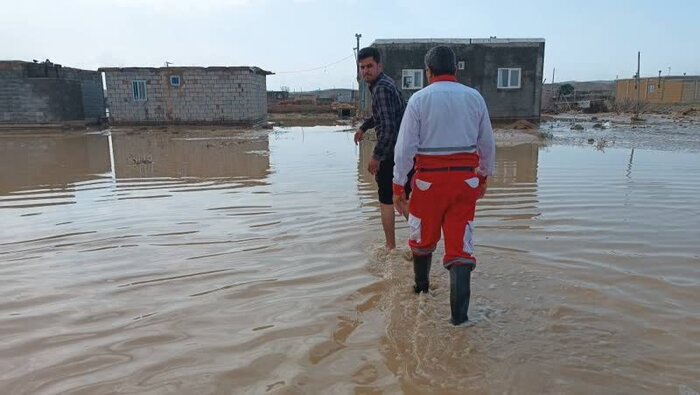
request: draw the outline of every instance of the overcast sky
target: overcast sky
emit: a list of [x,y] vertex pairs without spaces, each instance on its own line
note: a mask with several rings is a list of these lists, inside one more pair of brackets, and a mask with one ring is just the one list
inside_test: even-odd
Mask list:
[[163,66],[166,60],[180,66],[258,66],[278,74],[268,77],[268,89],[274,90],[284,86],[297,90],[353,86],[355,69],[353,54],[356,33],[362,33],[361,47],[381,38],[545,38],[545,77],[551,81],[552,68],[556,66],[556,80],[591,80],[630,77],[636,70],[636,52],[642,50],[642,76],[657,76],[660,69],[666,74],[700,74],[700,1],[690,0],[651,1],[647,0],[530,1],[514,0],[483,1],[272,0],[6,0],[0,14],[0,60],[49,60],[67,66],[91,69],[112,66]]

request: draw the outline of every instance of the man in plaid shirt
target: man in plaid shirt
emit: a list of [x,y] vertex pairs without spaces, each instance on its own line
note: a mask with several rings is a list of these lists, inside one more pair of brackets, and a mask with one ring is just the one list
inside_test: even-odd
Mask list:
[[[358,54],[359,69],[363,79],[369,86],[372,96],[372,116],[363,122],[354,137],[355,144],[359,143],[368,129],[375,128],[377,136],[377,141],[367,170],[374,176],[378,185],[378,191],[382,223],[386,240],[386,249],[390,251],[396,248],[395,233],[395,218],[392,195],[392,185],[394,161],[394,147],[396,143],[402,118],[406,105],[401,93],[391,78],[384,74],[379,51],[375,48],[367,47],[360,50]],[[406,197],[410,195],[410,178],[406,185]]]

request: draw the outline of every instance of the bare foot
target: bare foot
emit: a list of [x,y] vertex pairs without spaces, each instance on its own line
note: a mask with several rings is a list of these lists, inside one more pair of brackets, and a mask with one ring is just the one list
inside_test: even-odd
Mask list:
[[388,244],[386,244],[385,247],[386,252],[389,254],[396,249],[396,246],[394,244],[393,246]]

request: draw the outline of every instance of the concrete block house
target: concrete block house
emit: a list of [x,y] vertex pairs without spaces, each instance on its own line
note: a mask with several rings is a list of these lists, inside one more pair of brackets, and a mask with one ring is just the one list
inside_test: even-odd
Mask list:
[[[508,39],[490,38],[488,39],[379,39],[371,45],[380,51],[385,73],[395,80],[407,100],[414,93],[428,84],[424,69],[424,56],[431,47],[438,45],[446,45],[451,47],[457,55],[457,77],[460,82],[478,90],[486,100],[492,120],[511,120],[522,119],[539,121],[542,90],[545,39]],[[363,83],[360,86],[361,109],[366,113],[370,110],[371,103],[367,85]]]
[[125,68],[102,68],[98,70],[105,74],[107,103],[111,124],[217,124],[252,125],[265,121],[267,116],[266,76],[273,73],[255,67],[129,67]]

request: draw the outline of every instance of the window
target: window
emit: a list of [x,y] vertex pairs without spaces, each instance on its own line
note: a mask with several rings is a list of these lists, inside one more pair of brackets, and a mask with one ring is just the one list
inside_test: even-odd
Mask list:
[[134,101],[147,101],[146,84],[146,80],[133,80],[132,83],[132,89]]
[[423,69],[403,69],[402,72],[402,89],[419,89],[423,88]]
[[652,94],[655,92],[655,87],[657,87],[653,84],[651,84],[647,86],[647,93]]
[[497,89],[517,89],[521,87],[521,68],[498,68],[498,76]]
[[174,75],[172,76],[170,76],[170,84],[175,87],[181,86],[180,85],[180,76]]
[[466,65],[466,62],[464,61],[459,61],[458,64],[458,69],[460,70],[464,70]]

